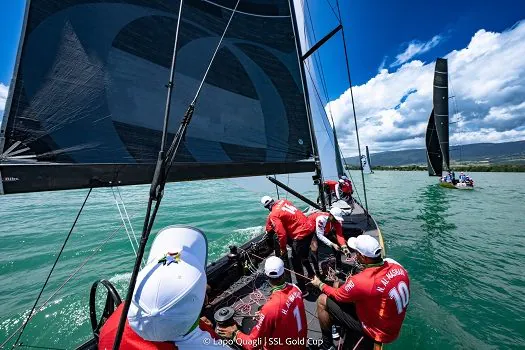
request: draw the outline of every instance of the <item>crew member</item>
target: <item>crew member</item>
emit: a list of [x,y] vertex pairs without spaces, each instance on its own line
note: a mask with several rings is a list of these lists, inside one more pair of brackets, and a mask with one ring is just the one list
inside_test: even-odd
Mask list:
[[[289,201],[284,199],[275,201],[274,199],[268,196],[261,197],[261,204],[270,211],[266,224],[266,232],[275,232],[278,238],[281,256],[287,256],[287,243],[290,243],[292,250],[292,265],[295,272],[301,275],[305,275],[303,267],[306,269],[309,276],[314,276],[314,271],[308,259],[311,240],[313,236],[313,227],[302,211],[297,208]],[[307,295],[305,279],[296,274],[298,287],[303,291],[305,297]]]
[[304,303],[299,288],[292,284],[286,282],[284,276],[284,263],[279,257],[270,257],[266,260],[264,269],[270,285],[272,286],[272,293],[268,300],[262,307],[259,313],[258,323],[252,329],[249,335],[240,331],[236,325],[225,327],[218,327],[217,331],[220,336],[229,339],[233,338],[235,343],[239,345],[244,349],[290,349],[303,350],[307,348],[307,323]]
[[317,276],[321,275],[318,262],[318,240],[333,249],[336,257],[336,270],[339,270],[342,264],[340,251],[342,250],[346,256],[350,253],[343,234],[342,222],[344,221],[341,208],[334,207],[328,212],[316,212],[307,217],[315,228],[316,234],[312,240],[311,246],[311,253],[310,257],[313,263],[315,272]]
[[391,259],[382,259],[380,245],[374,237],[367,235],[361,235],[356,238],[352,237],[348,241],[348,246],[356,251],[356,257],[358,262],[364,265],[364,270],[355,275],[349,277],[341,287],[337,288],[328,286],[315,277],[312,284],[320,289],[323,293],[318,300],[318,316],[323,336],[323,349],[329,349],[332,345],[332,325],[334,321],[338,323],[349,331],[364,336],[363,340],[367,345],[374,342],[389,343],[395,340],[398,336],[404,319],[410,295],[408,272],[398,263]]
[[350,200],[353,193],[353,189],[352,184],[349,179],[345,176],[342,176],[340,180],[338,182],[335,189],[335,193],[338,200],[340,200],[342,194],[342,196],[345,201],[349,201]]
[[332,196],[334,196],[339,199],[338,195],[337,194],[336,186],[338,186],[338,181],[328,180],[327,180],[323,182],[323,188],[325,193],[328,200],[328,205],[331,206],[332,200]]
[[[198,229],[186,226],[169,226],[158,233],[152,245],[146,266],[139,272],[125,326],[120,348],[130,350],[178,349],[180,350],[202,348],[205,343],[207,348],[224,349],[223,345],[214,345],[213,339],[218,339],[217,335],[205,321],[200,319],[201,306],[205,302],[207,283],[206,271],[207,259],[207,242],[203,233]],[[123,302],[108,319],[100,331],[98,349],[112,349],[123,308]]]

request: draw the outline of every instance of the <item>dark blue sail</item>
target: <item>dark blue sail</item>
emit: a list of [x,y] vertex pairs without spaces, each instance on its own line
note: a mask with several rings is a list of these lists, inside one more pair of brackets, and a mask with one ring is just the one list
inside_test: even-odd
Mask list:
[[[0,171],[4,193],[12,193],[87,187],[147,183],[151,181],[161,139],[166,92],[179,4],[178,0],[30,0],[27,6],[22,37],[1,131],[0,146]],[[206,80],[185,139],[180,148],[168,180],[173,181],[312,171],[312,146],[288,2],[275,0],[242,0]],[[236,2],[232,0],[209,1],[185,0],[183,6],[177,56],[174,91],[168,131],[170,141],[195,94]]]

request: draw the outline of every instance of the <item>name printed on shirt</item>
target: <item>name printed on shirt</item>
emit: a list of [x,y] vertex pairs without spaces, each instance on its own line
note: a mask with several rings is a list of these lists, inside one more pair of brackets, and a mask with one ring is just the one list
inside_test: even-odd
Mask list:
[[285,315],[286,315],[293,302],[296,298],[302,297],[302,293],[299,291],[295,291],[297,292],[292,293],[289,295],[285,304],[286,306],[286,308],[281,309],[281,312]]
[[395,268],[390,271],[386,274],[386,278],[382,278],[381,281],[383,285],[383,287],[378,286],[376,287],[377,291],[382,292],[384,292],[385,289],[391,280],[395,278],[397,276],[405,276],[405,273],[403,269]]

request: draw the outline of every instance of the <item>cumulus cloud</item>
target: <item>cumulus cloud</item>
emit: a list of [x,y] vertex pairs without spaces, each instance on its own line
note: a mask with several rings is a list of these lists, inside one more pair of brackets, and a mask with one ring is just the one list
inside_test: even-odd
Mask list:
[[0,83],[0,111],[2,114],[3,115],[4,110],[8,92],[8,86],[4,85],[5,84]]
[[396,56],[396,60],[389,67],[395,67],[403,64],[407,62],[416,56],[426,52],[438,45],[442,41],[443,37],[438,35],[436,35],[430,40],[426,42],[422,42],[417,40],[414,40],[410,42],[405,50],[401,53]]
[[[525,139],[525,38],[525,20],[501,33],[489,32],[482,29],[475,33],[467,47],[453,51],[446,55],[449,65],[449,95],[454,97],[449,105],[451,120],[457,122],[451,126],[451,145],[484,142],[505,142]],[[434,61],[426,64],[418,60],[412,60],[402,65],[394,72],[389,73],[385,68],[365,84],[353,87],[362,146],[368,144],[373,152],[414,148],[424,148],[424,137],[429,115],[432,109],[432,91],[434,68]],[[344,154],[349,156],[357,153],[349,90],[330,103]]]

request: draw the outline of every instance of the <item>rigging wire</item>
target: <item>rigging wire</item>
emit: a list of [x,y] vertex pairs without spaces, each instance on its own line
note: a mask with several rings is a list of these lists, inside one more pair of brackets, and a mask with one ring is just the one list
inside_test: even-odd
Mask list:
[[[106,244],[115,236],[123,225],[122,224],[116,228],[98,247],[94,249],[92,254],[83,261],[79,266],[53,293],[43,304],[39,306],[37,310],[32,314],[30,313],[29,319],[32,319],[38,312],[42,311],[45,306],[51,302],[53,298],[57,295],[70,280],[73,279],[76,274],[99,252],[104,246]],[[13,332],[2,344],[0,344],[1,349],[8,341],[14,337],[14,335],[24,326],[21,326]],[[17,343],[15,341],[14,345]]]
[[117,186],[117,191],[125,213],[128,224],[130,228],[136,244],[137,244],[137,248],[139,244],[137,238],[137,237],[134,230],[129,216],[124,202],[120,191],[119,186]]
[[[147,242],[157,214],[162,198],[166,181],[175,157],[192,117],[195,105],[208,73],[214,61],[214,59],[222,43],[224,37],[237,10],[240,0],[238,0],[233,10],[219,42],[203,77],[194,99],[190,105],[183,119],[168,151],[165,156],[162,144],[159,154],[154,176],[150,190],[150,196],[148,203],[138,252],[129,284],[127,293],[113,346],[113,350],[118,350],[121,342],[127,315],[129,309],[145,248]],[[182,7],[183,1],[181,0],[179,11],[179,20],[182,15]],[[166,109],[169,108],[171,100],[168,98]],[[174,71],[174,65],[175,59],[173,59],[171,70]],[[176,32],[176,38],[179,34],[179,27],[178,26]],[[176,56],[176,47],[174,47],[173,55]],[[153,200],[156,203],[152,211]],[[168,130],[163,130],[164,135]]]
[[[314,63],[316,67],[320,73],[320,79],[323,91],[325,95],[326,100],[326,104],[329,110],[330,118],[332,120],[332,124],[335,130],[335,124],[332,111],[331,106],[329,102],[329,96],[325,77],[322,63],[320,57],[319,51],[313,52]],[[314,78],[307,64],[304,64],[305,67],[308,71],[311,80],[319,101],[321,105],[325,105],[316,86]],[[308,1],[304,0],[303,5],[306,5],[306,8],[314,41],[317,41],[314,28],[310,10],[308,5]],[[345,169],[348,170],[348,174],[352,182],[355,183],[355,182],[351,173],[348,165],[340,147],[339,148],[339,153]],[[327,0],[335,15],[341,25],[343,24],[340,19],[335,12],[329,1]],[[328,130],[328,126],[324,122],[322,123],[326,132],[333,132],[333,130]],[[361,202],[360,194],[355,185],[355,191],[357,195],[359,202]],[[307,28],[305,20],[304,31],[304,35],[306,39],[307,33]],[[335,137],[333,143],[331,138],[329,138],[335,150]],[[328,121],[328,114],[324,108],[323,111]]]
[[[314,82],[312,85],[320,102],[322,103],[322,101],[319,92],[316,87]],[[349,166],[348,165],[343,155],[341,150],[339,149],[340,154],[343,162],[345,166],[345,168]],[[310,77],[313,81],[312,76],[310,70],[306,64],[305,66],[306,70],[307,70]],[[355,193],[356,193],[359,200],[360,202],[361,200],[359,193],[356,186],[355,187]],[[353,183],[355,183],[350,171],[348,171],[348,173]],[[333,147],[335,148],[335,141],[334,139],[333,143],[331,138],[328,139],[331,141]],[[327,126],[323,124],[324,126],[326,131],[328,132]],[[325,115],[328,117],[326,113],[326,111],[324,111]]]
[[[48,274],[46,279],[38,295],[32,308],[22,326],[20,332],[11,349],[13,349],[20,339],[29,321],[32,317],[34,311],[51,276],[56,266],[73,231],[87,201],[91,193],[93,188],[90,188],[85,198],[81,207],[78,212],[74,221],[61,247],[60,251],[59,251],[52,267]],[[6,343],[4,342],[2,346]]]
[[[124,218],[118,201],[114,191],[113,187],[111,187],[111,190],[119,213],[127,235],[134,253],[136,258],[137,254],[137,252],[130,233],[128,229],[127,224]],[[138,248],[138,244],[137,242],[137,246]]]
[[[344,48],[346,68],[347,72],[347,76],[350,88],[350,90],[352,105],[353,114],[355,126],[356,136],[359,155],[359,160],[361,160],[362,155],[360,146],[360,142],[358,128],[354,99],[350,70],[348,54],[344,31],[344,27],[342,27],[341,30],[343,44]],[[365,180],[363,168],[361,163],[360,167],[364,194],[366,212],[367,214],[367,220],[369,217],[368,210],[368,206]],[[339,4],[339,0],[336,0],[337,9],[340,17],[341,17]],[[342,22],[339,23],[342,25]]]

